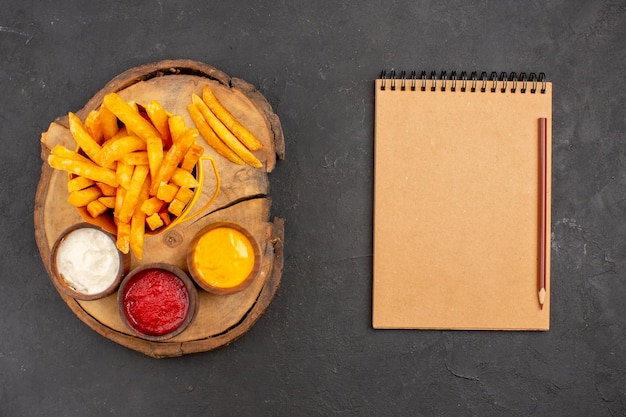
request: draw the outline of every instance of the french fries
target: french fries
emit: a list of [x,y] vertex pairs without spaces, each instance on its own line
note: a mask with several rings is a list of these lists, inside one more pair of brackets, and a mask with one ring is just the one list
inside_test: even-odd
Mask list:
[[116,93],[105,94],[101,107],[90,112],[83,122],[73,113],[68,114],[70,132],[77,145],[77,150],[71,150],[59,145],[55,146],[48,157],[50,167],[71,173],[68,183],[68,202],[95,217],[111,215],[116,228],[116,245],[121,252],[133,254],[137,259],[142,259],[146,233],[158,232],[176,221],[195,200],[194,195],[199,184],[193,172],[204,151],[204,147],[196,142],[200,136],[219,154],[234,163],[263,169],[263,164],[255,153],[263,148],[263,143],[220,102],[207,84],[202,91],[202,97],[193,93],[187,108],[194,126],[189,128],[181,115],[171,114],[157,101],[153,100],[146,104],[126,101]]
[[169,225],[184,212],[199,184],[192,172],[205,148],[195,142],[200,135],[197,129],[187,127],[183,116],[170,114],[156,101],[152,101],[145,106],[137,103],[127,102],[115,93],[106,94],[101,107],[89,113],[84,123],[73,113],[68,114],[70,130],[79,150],[74,151],[60,145],[55,146],[48,157],[50,167],[71,173],[68,183],[68,202],[95,217],[111,215],[116,228],[116,245],[122,253],[132,252],[136,258],[142,259],[146,229],[150,232],[156,232]]
[[117,117],[109,110],[105,107],[101,106],[98,112],[98,117],[102,131],[104,141],[111,139],[118,133],[119,129]]
[[102,126],[100,120],[100,113],[96,110],[89,111],[90,112],[85,120],[84,127],[88,134],[94,139],[97,144],[101,145],[103,141],[104,137]]
[[[117,191],[117,188],[100,182],[96,183],[96,184],[103,194],[103,196],[115,196]],[[76,177],[79,178],[81,177]]]
[[114,196],[103,196],[97,199],[103,204],[103,205],[109,209],[114,209],[116,197]]
[[207,84],[203,89],[202,98],[205,103],[216,116],[224,125],[230,131],[251,151],[255,151],[261,149],[263,146],[261,142],[247,129],[223,106],[215,96]]
[[[138,259],[142,259],[143,253],[144,240],[146,220],[146,215],[140,209],[135,209],[133,212],[130,223],[131,224],[129,244],[134,254]],[[139,205],[148,198],[150,183],[150,178],[146,175],[146,179],[143,183],[139,194],[138,205]]]
[[172,115],[168,120],[168,125],[170,130],[172,142],[177,141],[179,137],[183,132],[187,130],[187,125],[186,127],[185,121],[183,117],[179,115]]
[[122,222],[129,222],[135,210],[135,207],[138,203],[141,191],[150,171],[147,165],[138,165],[135,169],[128,189],[121,208],[120,208],[118,220]]
[[158,213],[154,213],[146,218],[146,222],[149,228],[154,231],[155,230],[163,226],[164,224],[163,220],[161,218]]
[[102,193],[98,187],[90,187],[85,189],[71,192],[67,199],[69,203],[76,207],[83,207],[102,196]]
[[163,145],[163,141],[160,137],[152,136],[146,139],[148,161],[150,172],[152,178],[156,177],[164,156]]
[[92,180],[85,177],[76,177],[70,180],[69,180],[67,185],[68,191],[69,192],[71,193],[75,191],[82,190],[86,188],[90,187],[96,183]]
[[100,145],[91,136],[87,131],[79,118],[75,114],[70,112],[68,116],[70,132],[79,146],[92,161],[99,163],[99,156],[101,149]]
[[221,155],[232,162],[241,165],[245,162],[234,152],[218,137],[202,115],[200,111],[195,104],[191,103],[188,107],[188,112],[190,113],[191,117],[201,134],[210,146]]
[[192,93],[192,104],[188,105],[188,110],[196,126],[209,145],[215,149],[218,153],[233,162],[239,164],[245,163],[256,168],[262,168],[264,164],[252,153],[262,148],[263,144],[230,113],[221,103],[213,93],[208,85],[203,87],[202,98]]
[[196,164],[200,157],[202,156],[204,149],[203,147],[195,143],[189,150],[183,159],[180,165],[181,169],[191,172],[193,168]]
[[187,152],[195,142],[199,134],[196,129],[187,129],[172,145],[172,146],[164,157],[151,186],[151,194],[155,195],[160,185],[169,181],[177,167],[184,157]]
[[166,145],[168,148],[171,144],[171,134],[168,121],[169,117],[165,109],[161,105],[158,101],[152,100],[146,107],[146,111],[151,121],[160,134],[160,138]]
[[181,200],[173,199],[168,206],[168,211],[174,215],[179,217],[182,213],[183,208],[184,210],[185,204]]
[[130,153],[124,155],[122,159],[126,164],[131,165],[144,165],[148,166],[149,162],[148,155],[146,151],[139,151]]
[[100,182],[116,187],[119,185],[115,171],[102,167],[92,162],[86,162],[73,159],[60,157],[54,154],[50,154],[47,161],[52,168],[66,171],[79,176],[85,177],[92,180]]
[[189,172],[181,168],[175,168],[173,173],[171,177],[171,182],[179,187],[194,188],[198,186],[198,182],[193,175]]
[[151,216],[158,213],[166,203],[162,200],[161,200],[156,197],[151,197],[142,202],[140,210],[144,212],[147,216]]
[[118,221],[117,226],[117,234],[116,245],[119,251],[126,254],[130,252],[130,244],[131,226],[129,222],[122,222]]
[[124,136],[107,141],[100,151],[99,157],[101,165],[107,167],[116,161],[122,159],[123,156],[129,153],[140,150],[146,150],[147,148],[146,142],[136,136]]
[[107,206],[106,206],[98,199],[94,200],[87,204],[87,210],[91,216],[95,218],[101,215],[107,210]]
[[186,187],[180,187],[175,196],[175,199],[181,201],[186,204],[187,203],[193,198],[194,193],[190,188]]
[[192,98],[192,104],[199,110],[203,117],[211,128],[227,147],[231,149],[238,157],[251,166],[258,168],[262,167],[262,164],[240,140],[232,134],[216,116],[212,112],[200,97],[193,93]]
[[88,158],[84,156],[79,154],[76,152],[66,148],[62,145],[55,145],[55,147],[51,150],[51,154],[66,159],[71,159],[84,162],[91,163],[92,161]]
[[127,164],[122,160],[117,163],[116,172],[116,177],[118,181],[122,188],[126,189],[129,187],[133,172],[134,168],[132,165]]
[[103,100],[103,105],[120,120],[125,124],[126,128],[144,140],[151,136],[159,136],[158,130],[149,122],[140,115],[132,106],[115,93],[108,93]]
[[173,184],[163,182],[158,188],[156,193],[156,197],[164,202],[169,203],[173,201],[175,197],[177,192],[179,191],[179,187]]

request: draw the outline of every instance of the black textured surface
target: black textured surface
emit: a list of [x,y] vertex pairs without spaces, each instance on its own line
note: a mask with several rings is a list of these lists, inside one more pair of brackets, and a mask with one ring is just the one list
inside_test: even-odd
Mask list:
[[[252,1],[230,2],[183,1],[14,2],[3,0],[0,18],[0,258],[0,416],[218,415],[267,416],[621,416],[626,415],[626,77],[626,5],[624,1],[472,2],[462,1],[318,2]],[[114,344],[84,326],[61,301],[45,273],[33,236],[34,195],[40,172],[39,136],[54,118],[78,109],[113,76],[135,65],[171,58],[197,59],[252,83],[265,95],[281,119],[286,139],[286,157],[271,176],[274,215],[286,218],[286,261],[282,284],[272,305],[251,331],[231,345],[215,351],[166,360],[155,360]],[[552,282],[552,329],[545,333],[410,331],[374,331],[371,327],[373,84],[381,69],[544,72],[554,84]]]

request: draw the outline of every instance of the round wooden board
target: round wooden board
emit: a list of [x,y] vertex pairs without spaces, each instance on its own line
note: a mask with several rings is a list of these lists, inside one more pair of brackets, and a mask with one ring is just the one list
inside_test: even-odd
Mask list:
[[[194,126],[187,109],[192,93],[201,94],[204,85],[209,84],[217,97],[237,118],[263,142],[264,147],[254,154],[263,162],[263,170],[234,164],[219,155],[202,139],[197,142],[205,147],[204,154],[214,158],[221,182],[217,198],[209,207],[204,207],[216,190],[216,179],[209,162],[204,161],[205,183],[199,199],[190,214],[203,210],[198,215],[159,234],[145,237],[143,259],[131,258],[131,268],[153,262],[166,262],[187,270],[185,259],[190,242],[197,232],[209,224],[220,221],[236,222],[247,228],[258,240],[263,257],[260,276],[244,291],[229,295],[215,295],[199,290],[199,310],[187,329],[173,338],[162,342],[149,341],[136,336],[123,324],[117,308],[116,293],[103,299],[94,301],[80,301],[58,292],[61,297],[79,319],[101,335],[119,344],[156,358],[180,356],[185,354],[211,350],[231,342],[249,330],[268,307],[280,283],[283,265],[283,219],[271,217],[268,173],[273,170],[276,160],[284,158],[284,140],[280,122],[263,96],[249,83],[229,76],[209,65],[190,60],[169,60],[140,66],[127,71],[114,78],[80,110],[75,113],[83,120],[90,111],[99,107],[105,94],[115,91],[125,99],[144,104],[157,99],[170,113],[183,115],[189,127]],[[67,173],[51,169],[44,161],[36,196],[34,218],[36,239],[46,270],[51,274],[50,251],[56,240],[65,229],[84,220],[76,209],[67,202]],[[42,159],[46,161],[51,149],[58,144],[71,148],[76,146],[68,128],[67,116],[53,122],[41,138]]]

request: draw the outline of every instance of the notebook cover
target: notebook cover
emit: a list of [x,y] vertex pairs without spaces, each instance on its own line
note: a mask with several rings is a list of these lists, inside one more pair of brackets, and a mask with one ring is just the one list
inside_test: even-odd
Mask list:
[[[441,90],[441,80],[437,81],[436,91],[386,88],[382,91],[380,78],[376,83],[375,110],[375,158],[373,292],[373,328],[511,330],[548,330],[550,321],[550,271],[552,84],[547,82],[545,93],[500,92],[500,81],[495,92]],[[539,120],[547,117],[547,169],[546,298],[542,309],[538,300],[540,229],[540,151]]]

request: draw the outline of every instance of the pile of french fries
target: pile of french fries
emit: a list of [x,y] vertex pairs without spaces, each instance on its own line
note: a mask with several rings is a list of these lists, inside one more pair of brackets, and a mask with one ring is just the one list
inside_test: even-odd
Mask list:
[[138,259],[142,258],[146,227],[154,232],[166,226],[179,216],[193,196],[198,183],[192,172],[204,149],[196,142],[199,136],[198,129],[187,127],[182,116],[169,114],[156,100],[144,106],[124,100],[114,92],[106,95],[100,108],[89,113],[84,123],[73,113],[68,114],[70,131],[80,150],[75,151],[59,145],[53,148],[47,160],[51,167],[74,174],[68,182],[69,202],[76,207],[84,207],[93,218],[112,212],[117,234],[117,248],[125,254],[131,250]]
[[146,227],[153,231],[158,231],[179,217],[193,196],[198,183],[192,172],[204,149],[196,142],[200,134],[215,151],[233,163],[262,168],[262,163],[252,153],[262,148],[263,144],[225,108],[207,85],[203,88],[202,98],[195,94],[187,108],[197,128],[186,127],[183,116],[169,114],[156,99],[144,106],[125,101],[116,93],[107,94],[98,110],[91,111],[83,123],[73,112],[68,115],[70,131],[78,146],[77,152],[57,144],[52,150],[47,160],[51,167],[74,174],[68,182],[68,202],[77,208],[85,208],[93,218],[111,213],[116,227],[116,241],[118,249],[125,254],[132,250],[137,259],[142,259]]
[[192,95],[192,102],[187,106],[192,119],[200,133],[211,147],[224,157],[237,164],[247,164],[256,168],[262,168],[262,164],[252,153],[262,148],[262,143],[229,112],[216,97],[207,84],[202,90],[202,98],[195,94]]

